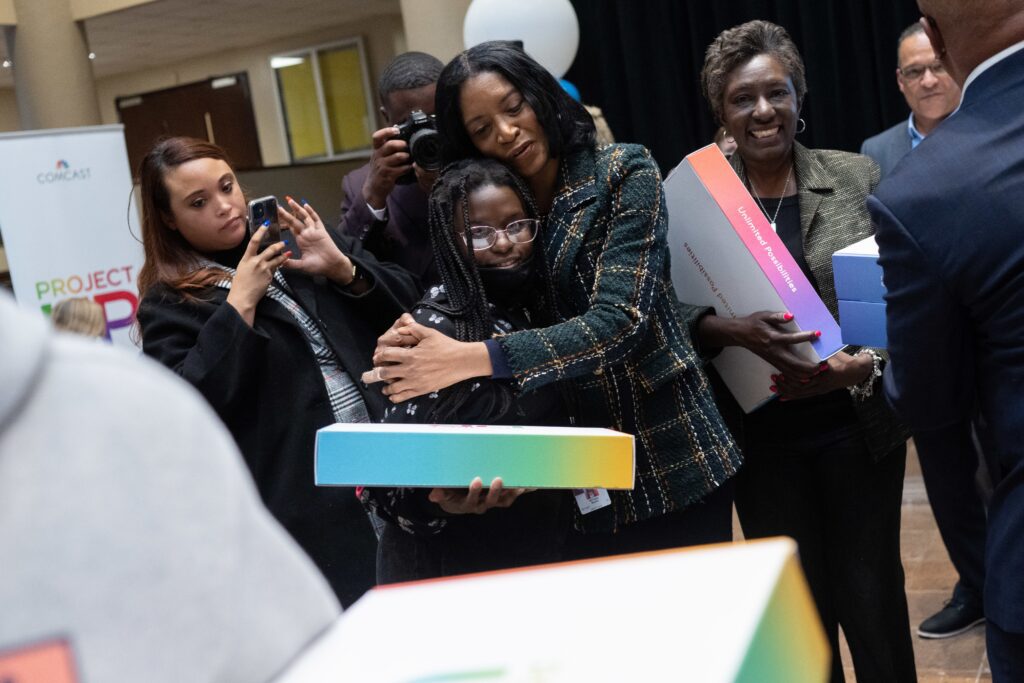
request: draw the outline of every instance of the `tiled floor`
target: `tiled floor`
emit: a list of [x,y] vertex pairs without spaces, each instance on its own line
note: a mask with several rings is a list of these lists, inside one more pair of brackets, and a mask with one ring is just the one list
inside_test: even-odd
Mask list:
[[[911,447],[908,459],[903,501],[902,530],[902,554],[906,577],[906,585],[911,626],[915,629],[921,621],[942,607],[944,601],[948,598],[956,579],[956,574],[950,563],[930,510],[915,453]],[[977,627],[967,633],[953,638],[940,640],[926,640],[913,636],[916,663],[919,683],[978,683],[992,680],[985,656],[984,627]],[[849,653],[844,642],[841,647],[847,682],[856,682]],[[741,537],[736,523],[736,538]]]
[[[950,563],[933,518],[926,496],[915,454],[911,449],[904,488],[902,530],[902,554],[905,570],[910,619],[913,629],[922,620],[938,610],[948,597],[956,578],[956,573]],[[984,627],[977,627],[967,633],[953,638],[940,640],[926,640],[913,636],[919,683],[936,683],[940,682],[971,683],[978,681],[992,681],[985,656]],[[852,669],[847,669],[847,680],[854,681]],[[844,662],[849,662],[849,654],[844,652]]]

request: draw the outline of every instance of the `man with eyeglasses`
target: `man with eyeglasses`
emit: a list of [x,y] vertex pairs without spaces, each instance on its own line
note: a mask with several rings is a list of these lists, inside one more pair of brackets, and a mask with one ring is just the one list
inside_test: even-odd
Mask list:
[[921,24],[915,23],[903,31],[898,40],[898,53],[897,84],[912,112],[908,119],[863,142],[860,152],[872,158],[879,164],[883,177],[887,176],[900,160],[923,140],[937,126],[957,108],[960,98],[960,88],[938,60]]

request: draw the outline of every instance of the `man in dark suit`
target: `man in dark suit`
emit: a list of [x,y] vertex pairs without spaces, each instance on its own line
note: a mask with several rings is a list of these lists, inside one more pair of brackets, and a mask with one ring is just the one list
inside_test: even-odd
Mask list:
[[[941,536],[959,577],[951,597],[942,608],[919,624],[917,634],[924,638],[943,638],[959,635],[984,621],[982,602],[984,576],[985,508],[975,480],[980,458],[971,441],[966,441],[956,459],[933,458],[918,442],[918,455],[928,496]],[[883,177],[888,176],[897,164],[960,104],[961,89],[938,59],[921,23],[914,23],[901,33],[897,47],[897,84],[911,110],[910,118],[863,142],[861,151],[879,163]]]
[[411,161],[407,142],[397,138],[397,125],[407,121],[414,110],[433,116],[435,86],[443,65],[437,58],[421,52],[407,52],[398,56],[385,68],[378,85],[381,115],[388,125],[372,134],[373,150],[369,163],[345,176],[342,182],[344,194],[337,232],[363,239],[364,246],[380,260],[397,263],[418,276],[424,286],[439,282],[428,233],[426,201],[437,172],[423,169]]
[[883,178],[889,175],[898,162],[921,141],[958,106],[960,98],[960,87],[937,58],[921,24],[916,22],[903,31],[898,40],[896,79],[897,84],[911,111],[909,118],[864,141],[860,153],[869,156],[879,164]]
[[968,438],[972,418],[978,419],[984,451],[997,482],[989,510],[984,593],[989,659],[995,681],[1024,681],[1024,253],[1024,108],[1024,0],[918,0],[935,51],[956,81],[964,86],[961,108],[900,165],[868,201],[875,222],[887,294],[890,364],[886,376],[886,390],[891,402],[933,457],[953,457]]

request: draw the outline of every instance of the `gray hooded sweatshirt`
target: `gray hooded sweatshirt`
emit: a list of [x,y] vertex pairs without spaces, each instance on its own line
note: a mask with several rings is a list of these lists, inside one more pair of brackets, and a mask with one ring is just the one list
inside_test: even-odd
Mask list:
[[16,675],[27,666],[43,665],[47,681],[250,682],[272,679],[338,616],[339,606],[314,566],[263,507],[231,437],[195,390],[155,363],[100,343],[52,334],[42,316],[19,310],[7,295],[0,293],[0,680],[34,680]]

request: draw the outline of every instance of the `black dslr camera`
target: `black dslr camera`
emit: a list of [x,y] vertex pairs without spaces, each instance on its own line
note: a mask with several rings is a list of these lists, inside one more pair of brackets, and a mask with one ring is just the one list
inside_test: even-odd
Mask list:
[[[413,110],[408,119],[396,125],[400,133],[394,139],[401,139],[407,143],[412,160],[423,170],[434,171],[438,170],[442,167],[441,144],[434,115],[427,116],[422,110]],[[410,171],[395,181],[400,184],[409,184],[416,181],[414,172]]]

